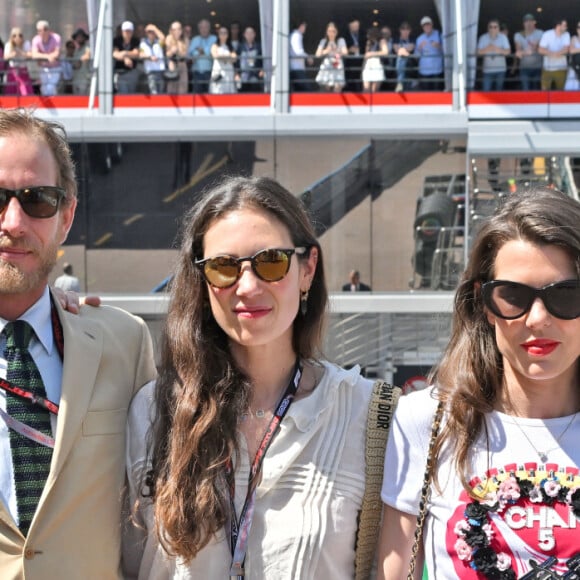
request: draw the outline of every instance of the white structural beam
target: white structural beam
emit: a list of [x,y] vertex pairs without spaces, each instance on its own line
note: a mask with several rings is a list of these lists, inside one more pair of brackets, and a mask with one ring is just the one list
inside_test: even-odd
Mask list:
[[134,116],[95,115],[63,117],[58,119],[65,127],[71,141],[108,142],[112,140],[126,142],[206,141],[237,140],[252,140],[257,138],[335,136],[339,125],[341,136],[393,139],[441,139],[467,137],[467,120],[463,113],[445,113],[390,115],[379,115],[375,113],[348,115],[318,115],[312,114],[294,115],[290,114],[236,115],[156,116],[149,111]]
[[470,122],[468,128],[468,151],[471,156],[484,155],[527,155],[532,156],[565,155],[578,156],[580,129],[580,120],[552,121],[529,120],[511,121],[492,121]]

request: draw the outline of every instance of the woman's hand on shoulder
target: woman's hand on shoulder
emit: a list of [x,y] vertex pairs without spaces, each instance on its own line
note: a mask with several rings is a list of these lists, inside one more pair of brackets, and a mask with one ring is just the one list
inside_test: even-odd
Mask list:
[[100,306],[101,302],[100,297],[89,295],[82,297],[76,292],[72,291],[67,291],[57,288],[53,288],[54,295],[63,309],[74,314],[78,314],[80,310],[80,305],[86,305],[96,307]]

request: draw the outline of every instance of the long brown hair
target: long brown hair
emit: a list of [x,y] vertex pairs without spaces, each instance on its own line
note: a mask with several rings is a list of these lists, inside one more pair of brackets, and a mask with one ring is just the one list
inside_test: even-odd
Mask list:
[[[449,446],[457,472],[465,489],[471,491],[468,484],[472,445],[486,428],[485,415],[493,410],[503,385],[503,362],[495,340],[494,332],[486,317],[480,291],[481,284],[494,278],[494,266],[497,253],[506,242],[521,239],[540,246],[555,245],[566,251],[575,267],[576,277],[580,277],[580,203],[558,191],[547,188],[538,188],[510,194],[494,216],[483,225],[474,242],[469,261],[455,296],[451,337],[442,359],[431,378],[438,387],[438,396],[449,416],[434,446],[434,457],[440,456],[443,446]],[[432,469],[433,480],[438,484],[436,462]]]
[[167,552],[190,561],[225,524],[229,515],[229,503],[224,475],[225,464],[229,459],[234,462],[238,452],[237,427],[240,415],[247,409],[250,384],[247,376],[237,367],[228,347],[228,338],[211,315],[207,286],[193,260],[203,257],[204,236],[211,224],[227,213],[245,208],[255,208],[267,211],[287,227],[295,246],[317,247],[319,252],[317,265],[308,296],[307,315],[298,314],[293,325],[293,349],[301,359],[314,359],[320,351],[327,300],[322,255],[310,220],[300,201],[272,178],[228,178],[201,198],[185,217],[177,266],[171,285],[171,298],[162,340],[161,368],[156,388],[156,413],[152,433],[152,470],[148,475],[146,484],[153,499],[158,537]]

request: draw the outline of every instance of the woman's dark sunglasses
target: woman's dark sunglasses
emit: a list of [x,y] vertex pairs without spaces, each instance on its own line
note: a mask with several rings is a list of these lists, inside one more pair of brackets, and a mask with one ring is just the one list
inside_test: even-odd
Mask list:
[[510,281],[495,280],[482,284],[482,291],[483,302],[492,313],[501,318],[509,320],[515,319],[520,317],[530,310],[536,298],[541,299],[549,313],[560,319],[571,320],[580,317],[580,280],[567,280],[551,284],[538,289],[524,284]]
[[24,212],[30,217],[43,219],[53,217],[57,212],[62,201],[66,195],[65,190],[59,187],[51,186],[37,186],[15,190],[0,188],[0,212],[3,212],[9,204],[11,198],[15,197],[19,202]]
[[211,285],[217,288],[228,288],[235,284],[241,275],[243,262],[250,261],[252,270],[257,277],[266,282],[275,282],[284,278],[289,271],[292,254],[303,255],[307,252],[307,247],[297,247],[293,249],[268,249],[260,250],[252,256],[241,257],[237,258],[229,255],[222,255],[194,261],[195,265],[201,270],[206,281]]

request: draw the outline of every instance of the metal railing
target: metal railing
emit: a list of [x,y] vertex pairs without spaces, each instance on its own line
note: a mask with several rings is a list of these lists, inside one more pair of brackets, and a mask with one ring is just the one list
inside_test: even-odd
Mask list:
[[[18,96],[41,95],[45,94],[45,83],[49,82],[56,87],[55,95],[88,95],[91,75],[94,70],[92,60],[87,60],[71,57],[63,57],[53,66],[49,67],[43,66],[43,61],[39,59],[27,58],[14,58],[7,60],[0,59],[0,70],[3,76],[3,81],[0,88],[0,93],[9,96]],[[52,73],[52,78],[47,78],[48,73]]]
[[[537,69],[522,69],[518,58],[513,54],[505,55],[501,55],[505,60],[505,68],[501,67],[486,70],[483,60],[485,57],[472,54],[468,56],[469,67],[468,65],[468,78],[472,79],[470,90],[513,91],[541,90],[541,73],[542,67],[541,60]],[[565,70],[565,81],[560,88],[553,90],[578,90],[578,79],[576,75],[572,76],[569,72],[571,64]],[[493,83],[489,89],[485,87],[485,78],[486,72],[503,74],[503,78],[500,77],[499,85]]]
[[[390,54],[380,58],[383,66],[384,79],[377,90],[382,92],[389,91],[434,91],[450,90],[449,86],[445,88],[445,78],[451,78],[453,67],[453,55],[429,56],[420,57],[427,60],[431,58],[443,60],[443,67],[440,75],[432,77],[422,77],[419,73],[420,68],[418,55],[412,54],[408,57],[403,58],[393,54]],[[358,56],[347,55],[340,58],[341,63],[340,68],[344,73],[344,91],[357,92],[363,92],[364,55]],[[326,92],[326,88],[315,80],[326,58],[309,55],[305,59],[312,62],[304,66],[305,76],[292,80],[291,85],[291,92]],[[399,80],[396,73],[402,70],[403,78]],[[400,65],[404,59],[404,66]],[[401,86],[397,87],[400,81]]]

